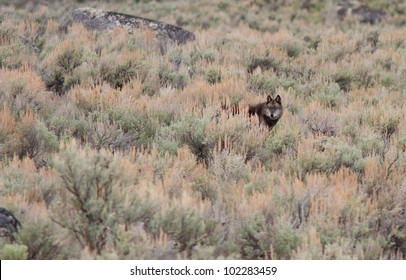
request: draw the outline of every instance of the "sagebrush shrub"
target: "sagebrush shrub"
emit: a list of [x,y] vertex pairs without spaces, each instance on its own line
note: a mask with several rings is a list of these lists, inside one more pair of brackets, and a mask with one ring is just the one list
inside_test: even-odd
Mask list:
[[205,74],[205,79],[208,83],[213,85],[214,84],[220,83],[222,79],[222,75],[221,70],[213,68],[210,68]]
[[56,48],[45,57],[42,63],[42,76],[48,89],[53,91],[59,94],[63,94],[67,92],[73,85],[80,83],[80,77],[75,75],[75,71],[83,62],[83,54],[81,49],[77,48],[77,46],[68,41],[66,41],[61,43],[61,45],[56,46]]
[[119,217],[118,210],[120,201],[116,194],[116,189],[124,186],[123,178],[119,174],[119,167],[111,155],[104,151],[93,151],[89,149],[79,149],[76,144],[73,143],[64,149],[60,157],[57,157],[55,161],[55,167],[59,174],[61,182],[60,190],[63,194],[58,201],[54,202],[52,207],[54,210],[53,221],[62,227],[68,230],[73,237],[84,247],[93,252],[100,254],[109,241],[114,238],[115,230]]
[[262,71],[265,71],[271,69],[275,71],[276,72],[278,71],[280,67],[282,62],[278,58],[271,56],[266,56],[268,57],[262,56],[255,56],[257,57],[252,57],[249,61],[247,67],[247,71],[248,73],[252,73],[253,71],[259,67]]
[[45,153],[49,153],[57,150],[59,145],[57,138],[53,133],[49,131],[43,123],[36,120],[34,115],[29,111],[27,111],[22,118],[21,122],[19,126],[20,134],[20,144],[18,154],[21,159],[25,156],[35,159],[37,162],[41,160]]
[[248,84],[248,88],[253,91],[258,93],[265,94],[271,92],[275,92],[277,88],[281,85],[280,81],[275,77],[273,76],[258,74],[259,75],[254,75],[249,79]]
[[272,248],[274,253],[278,259],[290,259],[292,256],[296,248],[300,245],[301,241],[298,234],[289,223],[278,223],[274,226],[271,234],[272,242]]
[[19,143],[15,140],[19,138],[18,129],[17,129],[15,120],[10,111],[8,107],[4,105],[0,114],[0,158],[4,159],[5,158],[11,158],[17,151]]
[[1,106],[7,105],[14,117],[18,117],[19,115],[24,113],[24,111],[28,109],[44,117],[52,113],[54,109],[54,104],[51,98],[52,95],[46,91],[45,84],[37,74],[32,69],[27,66],[21,68],[16,70],[10,70],[4,69],[0,70],[0,81],[3,85],[0,91],[0,102]]
[[207,128],[208,121],[206,118],[202,118],[190,117],[181,120],[177,122],[173,122],[165,131],[166,131],[165,135],[160,136],[168,141],[174,141],[175,145],[179,147],[186,145],[195,156],[197,160],[204,163],[209,164],[212,157],[212,152],[215,145],[215,140],[213,136],[209,135]]
[[17,244],[5,244],[0,250],[0,259],[5,260],[26,260],[28,256],[27,247],[28,246]]
[[269,258],[271,254],[270,249],[271,242],[270,225],[268,225],[266,220],[264,216],[260,215],[253,215],[246,220],[242,222],[238,228],[237,237],[236,243],[240,249],[240,253],[243,258],[250,259],[260,259]]
[[142,76],[142,72],[144,67],[140,60],[138,56],[125,55],[117,57],[115,59],[111,57],[105,59],[101,61],[100,68],[100,75],[101,79],[109,83],[112,87],[121,89],[125,83],[128,83],[131,79]]
[[30,259],[42,260],[49,259],[49,260],[62,258],[64,256],[62,252],[62,247],[56,238],[55,230],[50,224],[42,222],[38,222],[34,223],[26,223],[21,231],[18,235],[16,241],[17,243],[22,244],[26,246],[28,250],[27,258]]

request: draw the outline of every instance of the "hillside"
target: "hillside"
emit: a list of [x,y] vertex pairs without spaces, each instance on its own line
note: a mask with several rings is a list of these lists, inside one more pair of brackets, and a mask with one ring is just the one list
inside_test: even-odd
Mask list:
[[[406,259],[406,18],[404,1],[364,1],[369,13],[341,1],[296,0],[254,1],[9,1],[2,0],[0,6],[0,206],[9,210],[23,225],[11,240],[0,239],[0,259]],[[93,30],[69,19],[71,12],[84,6],[152,19],[181,27],[195,34],[181,44],[157,37],[152,28]],[[260,124],[257,117],[248,115],[248,105],[267,101],[267,95],[282,97],[283,115],[272,131]],[[345,17],[338,13],[345,5]]]

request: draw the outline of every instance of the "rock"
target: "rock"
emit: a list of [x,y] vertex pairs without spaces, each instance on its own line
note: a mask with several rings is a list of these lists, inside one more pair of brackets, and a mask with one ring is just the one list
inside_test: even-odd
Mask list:
[[123,27],[127,29],[129,33],[131,33],[138,29],[148,28],[154,31],[158,39],[175,42],[178,44],[183,44],[195,40],[195,35],[192,33],[180,27],[173,25],[150,19],[129,15],[113,12],[103,11],[98,9],[88,8],[83,8],[75,10],[71,14],[71,18],[73,22],[79,22],[84,24],[88,28],[101,31],[111,30],[118,27]]
[[0,238],[4,238],[6,240],[10,242],[14,242],[14,238],[13,234],[18,232],[21,228],[21,224],[19,220],[15,218],[13,214],[6,209],[1,207],[0,208]]
[[383,11],[371,8],[359,1],[350,1],[342,0],[338,2],[337,10],[337,14],[340,20],[343,20],[349,17],[356,17],[361,23],[365,23],[374,24],[388,19],[389,17],[387,13]]
[[384,12],[379,10],[370,8],[367,6],[362,6],[355,8],[352,10],[352,14],[357,16],[359,17],[361,22],[363,23],[367,23],[374,24],[382,21],[387,19],[388,15]]

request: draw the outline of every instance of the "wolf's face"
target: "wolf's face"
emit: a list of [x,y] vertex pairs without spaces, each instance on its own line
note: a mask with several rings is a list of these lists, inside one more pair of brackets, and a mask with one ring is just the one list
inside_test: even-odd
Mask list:
[[281,99],[279,95],[274,99],[273,100],[271,96],[268,96],[267,101],[264,107],[262,112],[264,116],[265,116],[271,120],[277,120],[281,118],[282,114],[282,108]]

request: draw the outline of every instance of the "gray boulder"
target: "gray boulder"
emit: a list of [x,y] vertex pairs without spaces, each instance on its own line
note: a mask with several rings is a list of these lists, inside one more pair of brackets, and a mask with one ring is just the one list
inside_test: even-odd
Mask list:
[[353,17],[357,19],[362,23],[375,24],[389,19],[389,15],[385,12],[380,10],[374,9],[365,4],[361,1],[355,0],[338,0],[337,14],[339,19],[343,20],[350,17]]
[[21,228],[21,224],[19,220],[10,212],[6,209],[2,207],[0,207],[0,238],[4,238],[6,240],[10,242],[14,242],[14,238],[13,234],[18,232]]
[[154,31],[157,38],[161,40],[175,42],[178,44],[183,44],[195,40],[195,34],[177,26],[150,19],[114,12],[104,11],[92,8],[81,8],[72,12],[70,22],[80,22],[90,29],[101,31],[111,30],[118,27],[125,27],[129,33],[132,33],[138,29],[148,28]]

